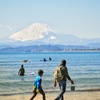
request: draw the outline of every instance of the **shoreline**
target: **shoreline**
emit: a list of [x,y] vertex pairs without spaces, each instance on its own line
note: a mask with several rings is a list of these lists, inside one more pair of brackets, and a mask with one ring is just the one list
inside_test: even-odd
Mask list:
[[20,52],[12,51],[13,52],[7,51],[9,52],[5,51],[7,52],[3,51],[0,51],[0,53],[39,53],[37,52],[41,53],[42,52],[42,53],[51,52],[100,52],[100,49],[90,50],[92,49],[87,50],[83,50],[79,49],[80,50],[64,50],[58,51],[60,50],[55,51],[57,50],[51,51],[47,50],[49,51],[28,51],[24,52],[25,51]]
[[[74,90],[76,91],[67,90],[66,93],[74,92],[78,92],[76,93],[81,92],[79,93],[84,92],[100,92],[100,89],[87,89],[85,90]],[[0,96],[9,96],[20,95],[31,94],[33,92],[24,92],[22,93],[13,93],[9,94],[5,93],[6,94],[0,94]],[[61,91],[45,91],[45,93],[49,94],[50,93],[59,93]]]

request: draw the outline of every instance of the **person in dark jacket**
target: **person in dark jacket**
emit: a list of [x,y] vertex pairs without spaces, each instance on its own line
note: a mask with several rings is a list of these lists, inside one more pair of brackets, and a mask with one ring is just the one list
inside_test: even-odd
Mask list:
[[70,84],[74,84],[74,82],[70,77],[68,73],[68,71],[66,65],[66,60],[62,60],[60,65],[58,66],[63,66],[61,68],[61,72],[63,77],[61,81],[60,79],[59,83],[56,79],[54,79],[54,87],[56,87],[57,83],[58,82],[61,92],[60,93],[56,98],[56,99],[53,100],[64,100],[63,94],[65,93],[66,89],[66,83],[67,79],[72,83]]
[[22,64],[21,67],[18,72],[18,75],[23,76],[24,76],[25,72],[24,66]]

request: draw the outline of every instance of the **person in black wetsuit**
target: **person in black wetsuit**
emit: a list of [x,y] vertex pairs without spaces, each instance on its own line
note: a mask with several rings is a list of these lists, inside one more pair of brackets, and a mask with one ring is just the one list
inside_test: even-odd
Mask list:
[[18,75],[23,76],[24,76],[25,72],[24,66],[22,64],[21,67],[18,72]]
[[45,58],[43,60],[44,62],[47,61]]
[[49,58],[50,62],[52,60],[50,56]]

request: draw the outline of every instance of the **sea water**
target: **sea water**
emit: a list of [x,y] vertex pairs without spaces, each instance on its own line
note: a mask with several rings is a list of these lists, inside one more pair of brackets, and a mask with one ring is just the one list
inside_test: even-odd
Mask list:
[[[53,86],[53,72],[55,68],[55,67],[59,65],[61,60],[64,59],[67,61],[66,67],[67,66],[70,77],[74,80],[75,86],[75,90],[79,90],[96,89],[100,89],[100,52],[33,52],[27,53],[27,52],[25,53],[0,53],[0,95],[9,94],[23,93],[27,93],[32,92],[33,86],[33,84],[37,75],[38,70],[41,69],[44,71],[42,86],[45,92],[46,91],[59,91],[59,87],[55,88]],[[18,76],[18,72],[21,65],[22,64],[23,64],[25,69],[25,76]],[[70,87],[71,85],[69,81],[67,81],[67,91],[70,91]],[[45,63],[42,58],[46,58],[47,60]],[[28,62],[23,62],[20,60],[28,60]],[[53,58],[51,59],[53,60],[49,61],[49,57]],[[31,75],[32,72],[34,72],[34,75]]]

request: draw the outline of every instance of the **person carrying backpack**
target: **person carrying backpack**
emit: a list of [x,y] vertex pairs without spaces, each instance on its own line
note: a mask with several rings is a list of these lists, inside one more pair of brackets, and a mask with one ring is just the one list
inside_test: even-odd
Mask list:
[[68,71],[66,65],[66,60],[62,60],[60,65],[55,69],[54,74],[54,87],[56,87],[58,82],[60,89],[60,94],[56,97],[57,98],[53,100],[64,100],[64,97],[63,96],[66,90],[66,83],[67,79],[72,83],[70,84],[74,84],[74,82],[70,77],[68,73]]

